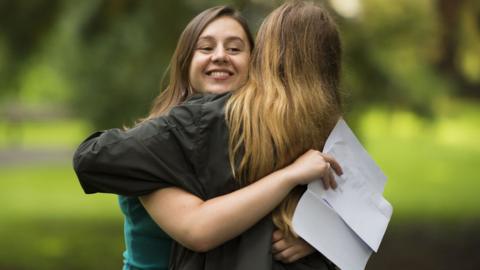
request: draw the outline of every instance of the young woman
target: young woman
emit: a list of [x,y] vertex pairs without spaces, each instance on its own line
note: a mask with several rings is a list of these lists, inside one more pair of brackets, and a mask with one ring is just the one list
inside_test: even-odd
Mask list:
[[[180,103],[196,92],[222,93],[237,88],[245,82],[248,68],[247,64],[253,44],[249,30],[242,18],[232,9],[225,7],[218,7],[207,10],[199,15],[188,25],[180,38],[176,51],[172,59],[170,84],[158,99],[148,119],[165,114],[170,108]],[[258,181],[259,185],[228,195],[205,202],[189,193],[177,188],[166,188],[154,195],[145,198],[145,206],[159,219],[161,225],[164,220],[171,221],[164,224],[173,237],[185,245],[197,251],[205,251],[235,236],[253,224],[270,211],[298,181],[306,181],[315,176],[325,175],[324,170],[315,170],[318,165],[307,163],[320,157],[309,155],[292,167],[289,171],[298,171],[296,177],[291,177],[287,185],[279,185],[271,179],[281,179],[282,171],[266,180]],[[143,269],[165,269],[169,252],[170,240],[156,225],[147,214],[136,197],[120,196],[120,204],[125,216],[125,237],[127,249],[124,255],[125,260],[124,269],[136,268]],[[312,252],[312,248],[302,241],[282,239],[282,233],[276,232],[274,249],[277,258],[287,262],[295,260]],[[169,212],[169,209],[178,209],[169,205],[184,207],[187,200],[189,211],[207,220],[206,226],[190,226],[184,219],[168,218],[179,216],[177,211]],[[113,189],[109,190],[108,182],[110,178],[105,173],[99,183],[107,192],[119,192]],[[233,224],[225,223],[225,213],[219,212],[230,204],[238,209],[229,208],[228,215]],[[255,213],[246,214],[245,210],[258,203],[262,206]],[[131,194],[142,187],[140,182],[138,187],[133,185],[125,194]],[[191,228],[203,228],[211,229],[207,232],[197,231],[190,234]],[[88,165],[84,164],[76,170],[81,175]],[[262,192],[274,193],[273,198],[266,198]],[[333,183],[331,177],[325,177],[326,184]],[[89,142],[95,141],[96,146],[102,143],[92,138]],[[304,178],[303,171],[307,172],[312,176]],[[108,164],[104,163],[103,170],[109,170]],[[190,220],[201,222],[201,218],[194,218]],[[98,171],[88,173],[92,177]],[[178,232],[169,227],[180,228]],[[154,207],[158,204],[165,207]],[[219,228],[218,223],[224,227]]]
[[[113,192],[137,196],[159,190],[145,198],[146,206],[156,202],[158,207],[150,212],[156,221],[180,243],[197,251],[213,250],[206,252],[196,252],[176,243],[171,262],[174,269],[272,269],[270,247],[273,224],[270,215],[254,223],[270,211],[295,186],[322,177],[325,183],[333,183],[329,164],[340,174],[339,165],[331,158],[311,149],[322,149],[325,139],[340,115],[340,99],[337,91],[340,63],[340,45],[336,27],[323,9],[300,2],[290,2],[275,10],[262,25],[257,38],[259,47],[254,51],[249,83],[235,94],[206,95],[192,98],[180,106],[175,107],[166,115],[151,119],[126,132],[112,130],[92,136],[80,146],[75,155],[75,169],[86,192]],[[300,191],[296,190],[284,203],[274,215],[275,224],[287,235],[293,235],[289,222]],[[325,269],[332,266],[319,253],[288,265],[273,263],[274,269]],[[236,73],[223,70],[210,72],[206,68],[203,76],[218,75],[226,76]],[[191,192],[187,200],[175,201],[176,197],[186,195],[179,188]],[[220,246],[214,247],[240,233],[241,235]],[[253,225],[248,231],[241,232]]]

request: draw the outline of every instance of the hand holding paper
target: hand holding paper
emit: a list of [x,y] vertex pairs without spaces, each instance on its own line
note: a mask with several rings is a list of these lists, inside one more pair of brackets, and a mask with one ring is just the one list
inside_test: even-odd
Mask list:
[[349,270],[364,269],[369,257],[373,251],[377,251],[384,234],[392,213],[392,208],[389,202],[384,199],[382,195],[386,181],[386,177],[367,153],[343,119],[340,119],[326,141],[323,152],[332,155],[342,166],[344,174],[335,178],[339,186],[336,190],[325,190],[319,181],[312,182],[298,204],[293,220],[294,229],[298,234],[338,266],[342,269]]

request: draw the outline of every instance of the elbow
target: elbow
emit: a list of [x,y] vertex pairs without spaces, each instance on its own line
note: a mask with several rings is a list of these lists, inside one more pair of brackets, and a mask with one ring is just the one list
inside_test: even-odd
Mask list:
[[76,152],[73,157],[73,163],[72,161],[73,167],[78,179],[82,182],[82,181],[85,177],[85,173],[88,172],[87,162],[84,161],[86,161],[84,157],[85,156],[83,156],[77,152]]
[[88,194],[94,193],[97,191],[94,189],[92,189],[91,185],[89,182],[89,177],[86,176],[79,161],[78,161],[74,159],[73,164],[73,168],[77,177],[79,183],[85,193]]
[[84,150],[86,143],[82,143],[76,150],[74,153],[73,158],[73,168],[77,175],[79,175],[87,169],[86,167],[88,163],[87,161],[87,157],[88,157],[87,153],[89,153]]
[[73,168],[77,175],[79,176],[82,171],[82,167],[83,163],[81,157],[78,153],[75,153],[73,157]]
[[201,227],[197,227],[192,229],[185,233],[185,238],[182,244],[189,249],[193,251],[203,253],[211,250],[219,245],[215,240],[214,233],[210,233],[208,229],[205,229]]
[[200,242],[196,241],[198,242],[194,242],[186,244],[185,247],[186,247],[191,250],[198,253],[202,253],[207,252],[213,248],[208,245],[208,244]]
[[92,173],[91,166],[87,159],[85,155],[81,153],[77,150],[74,154],[73,159],[73,168],[79,182],[83,190],[86,194],[90,194],[98,192],[98,190],[95,186],[95,182],[96,178]]
[[102,132],[95,132],[82,142],[75,151],[73,157],[73,167],[76,173],[79,174],[88,170],[92,163],[90,160],[94,158],[98,154],[98,150],[94,150],[97,143],[98,139]]

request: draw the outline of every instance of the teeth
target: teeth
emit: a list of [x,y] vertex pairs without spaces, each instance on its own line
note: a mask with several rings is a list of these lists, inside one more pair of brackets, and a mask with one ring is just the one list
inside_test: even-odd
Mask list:
[[222,77],[229,76],[229,73],[228,72],[214,71],[213,73],[212,71],[210,75],[216,77]]

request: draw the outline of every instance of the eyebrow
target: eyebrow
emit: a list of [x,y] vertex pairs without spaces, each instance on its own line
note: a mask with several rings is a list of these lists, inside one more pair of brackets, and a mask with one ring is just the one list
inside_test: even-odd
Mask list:
[[[235,36],[231,36],[226,38],[226,42],[239,41],[243,43],[245,43],[245,42],[242,38]],[[205,40],[212,40],[216,39],[212,36],[209,35],[205,36],[200,36],[198,40],[198,41]]]

